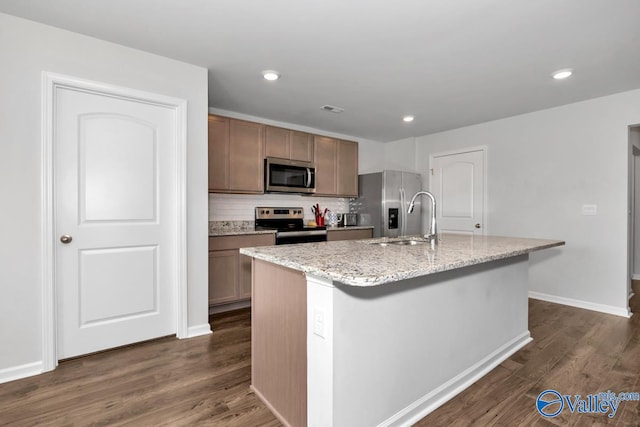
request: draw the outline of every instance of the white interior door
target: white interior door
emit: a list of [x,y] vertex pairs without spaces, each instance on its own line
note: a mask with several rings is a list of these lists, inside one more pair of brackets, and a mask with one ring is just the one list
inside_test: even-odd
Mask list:
[[484,234],[484,198],[485,154],[484,149],[439,155],[433,155],[431,162],[430,190],[436,198],[437,204],[437,223],[439,232],[450,232],[477,235]]
[[177,172],[175,166],[177,137],[176,110],[135,99],[57,86],[54,94],[53,127],[54,183],[55,273],[58,327],[58,359],[66,358],[176,333],[177,323],[175,312],[177,255]]

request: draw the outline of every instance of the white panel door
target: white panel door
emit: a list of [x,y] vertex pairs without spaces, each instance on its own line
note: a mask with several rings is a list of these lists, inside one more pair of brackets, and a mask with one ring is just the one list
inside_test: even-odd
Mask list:
[[432,158],[430,188],[437,200],[437,224],[439,232],[451,232],[478,235],[484,234],[484,150],[479,150],[452,154],[436,155]]
[[177,175],[175,164],[177,138],[175,110],[136,100],[58,86],[54,94],[54,195],[56,243],[55,256],[55,276],[58,322],[58,357],[62,359],[176,333],[175,285],[177,264],[176,239]]

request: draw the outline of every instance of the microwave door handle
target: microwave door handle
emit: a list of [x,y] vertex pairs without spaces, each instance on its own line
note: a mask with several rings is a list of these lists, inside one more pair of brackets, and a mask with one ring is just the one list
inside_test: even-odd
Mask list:
[[311,186],[311,170],[308,166],[306,169],[307,179],[307,181],[305,186],[306,188],[310,188]]

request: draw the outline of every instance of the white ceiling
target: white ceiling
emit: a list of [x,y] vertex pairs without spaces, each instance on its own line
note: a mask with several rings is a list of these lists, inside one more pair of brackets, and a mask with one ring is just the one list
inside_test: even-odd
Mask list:
[[[205,0],[0,0],[0,11],[209,68],[209,103],[211,107],[383,142],[442,131],[619,92],[640,88],[640,0]],[[566,81],[554,81],[549,74],[562,68],[575,68],[575,75]],[[266,82],[260,74],[265,69],[277,69],[283,77],[278,82]],[[325,103],[346,109],[340,115],[319,110]],[[414,123],[406,124],[400,119],[408,113],[416,116]]]

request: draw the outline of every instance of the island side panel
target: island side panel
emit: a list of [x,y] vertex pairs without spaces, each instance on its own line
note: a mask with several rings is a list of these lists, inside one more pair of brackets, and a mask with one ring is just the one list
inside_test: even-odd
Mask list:
[[[337,426],[410,425],[470,385],[530,340],[527,315],[528,255],[512,258],[369,288],[335,284],[332,294],[333,335],[330,343],[332,356],[332,397],[323,401],[332,405],[325,409],[333,413],[331,422],[316,425]],[[309,422],[311,427],[321,408],[310,406]],[[309,396],[316,394],[309,383]],[[316,344],[322,345],[322,340],[316,340]],[[310,363],[308,370],[315,369]]]
[[307,289],[306,280],[302,272],[293,270],[264,261],[253,259],[252,264],[252,387],[256,394],[285,425],[296,427],[307,426],[307,347]]

